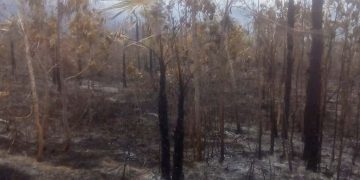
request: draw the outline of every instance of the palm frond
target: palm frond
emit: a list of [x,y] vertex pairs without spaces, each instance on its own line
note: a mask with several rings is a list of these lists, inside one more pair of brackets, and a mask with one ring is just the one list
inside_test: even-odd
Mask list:
[[4,21],[5,22],[0,23],[0,31],[5,32],[11,31],[9,30],[13,27],[14,27],[16,20],[13,18],[9,18]]
[[119,0],[119,2],[107,8],[103,9],[103,11],[119,11],[111,18],[115,18],[125,12],[133,13],[134,12],[139,8],[147,8],[151,6],[155,1],[156,0]]

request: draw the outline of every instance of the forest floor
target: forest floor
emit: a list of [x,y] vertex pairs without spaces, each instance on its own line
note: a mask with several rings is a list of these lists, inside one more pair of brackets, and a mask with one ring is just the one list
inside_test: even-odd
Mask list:
[[[159,179],[159,143],[158,124],[153,99],[134,102],[139,96],[134,94],[125,97],[123,93],[131,93],[131,91],[124,91],[118,96],[113,96],[108,100],[116,103],[117,114],[105,121],[100,122],[96,121],[87,124],[72,127],[72,141],[70,150],[66,153],[62,149],[62,135],[55,135],[47,139],[48,144],[45,153],[45,159],[41,162],[37,162],[34,157],[36,146],[34,142],[17,141],[11,146],[11,136],[3,131],[0,136],[0,179],[83,179],[120,179],[124,176],[128,179]],[[241,134],[235,133],[235,127],[231,124],[227,124],[225,130],[226,144],[225,159],[223,163],[219,163],[218,151],[214,149],[213,156],[202,162],[192,162],[189,154],[191,150],[187,149],[185,156],[185,179],[195,180],[202,179],[206,180],[229,179],[262,179],[266,180],[289,179],[336,179],[335,169],[336,159],[330,168],[331,139],[324,139],[322,155],[321,173],[313,173],[306,171],[303,161],[301,160],[302,142],[299,134],[295,133],[294,140],[295,157],[292,162],[293,172],[289,172],[288,161],[283,157],[281,138],[276,139],[275,151],[274,155],[269,155],[269,135],[267,131],[263,136],[263,158],[259,160],[256,153],[257,145],[257,131],[255,126],[243,127]],[[352,150],[350,146],[345,146],[341,177],[345,179],[360,179],[360,161],[351,164]],[[112,94],[119,94],[118,90],[110,89]],[[345,145],[352,144],[347,139]]]
[[[303,160],[301,159],[303,147],[299,133],[294,138],[294,158],[292,162],[292,173],[289,169],[288,159],[284,158],[282,147],[282,142],[281,138],[276,139],[275,144],[275,150],[273,155],[269,154],[270,142],[269,133],[265,133],[262,140],[263,144],[262,148],[263,152],[263,156],[261,160],[259,160],[256,152],[257,150],[257,133],[256,128],[244,128],[243,133],[237,135],[233,129],[229,127],[226,132],[226,151],[224,163],[219,163],[218,158],[213,158],[206,162],[197,163],[193,166],[191,168],[187,167],[187,179],[229,179],[233,180],[240,179],[251,179],[276,180],[281,179],[285,180],[292,179],[298,180],[323,179],[336,179],[336,170],[337,158],[330,168],[331,140],[325,140],[323,145],[321,171],[320,173],[315,173],[305,170],[305,165]],[[348,145],[344,150],[342,166],[341,179],[360,179],[360,162],[358,161],[354,164],[352,164],[352,148],[351,150]]]

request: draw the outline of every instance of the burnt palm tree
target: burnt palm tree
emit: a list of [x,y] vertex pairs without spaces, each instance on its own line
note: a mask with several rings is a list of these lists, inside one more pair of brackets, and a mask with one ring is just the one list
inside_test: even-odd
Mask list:
[[[118,16],[124,12],[131,13],[136,13],[137,9],[141,8],[146,11],[150,9],[150,15],[153,20],[152,26],[154,26],[155,34],[156,41],[158,45],[158,57],[160,69],[159,87],[158,108],[159,121],[159,125],[161,140],[161,177],[166,180],[171,179],[170,148],[169,130],[168,119],[168,106],[166,90],[166,66],[164,54],[164,45],[163,45],[161,29],[163,20],[162,19],[162,8],[159,0],[122,0],[105,10],[117,10],[119,11],[114,17]],[[136,42],[139,43],[139,39],[137,37]],[[157,3],[156,6],[151,6],[155,3]]]

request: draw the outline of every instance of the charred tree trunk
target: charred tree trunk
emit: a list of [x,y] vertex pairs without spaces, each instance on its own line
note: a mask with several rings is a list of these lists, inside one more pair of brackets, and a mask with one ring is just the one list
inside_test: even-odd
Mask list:
[[201,98],[200,90],[201,86],[200,82],[201,70],[200,59],[198,59],[198,51],[199,47],[197,43],[197,26],[196,22],[197,10],[194,8],[192,11],[191,22],[192,20],[192,45],[193,51],[192,55],[194,59],[194,65],[195,69],[194,76],[194,106],[195,116],[194,123],[194,128],[196,131],[194,132],[195,138],[195,159],[200,162],[203,158],[203,132],[201,124],[201,102],[200,104]]
[[[262,116],[258,114],[256,116],[258,120],[258,130],[257,139],[258,143],[257,150],[257,158],[260,159],[262,158],[262,144],[263,126],[263,121]],[[266,102],[267,104],[266,97],[266,89],[267,84],[264,82],[262,82],[261,89],[259,93],[261,96],[260,109],[265,108],[266,110]],[[265,62],[263,59],[263,63]],[[264,74],[266,74],[265,72]],[[265,78],[265,75],[264,76]]]
[[333,132],[334,132],[333,135],[332,144],[331,159],[330,157],[331,161],[331,165],[334,162],[335,158],[335,152],[337,137],[337,131],[338,127],[337,129],[338,121],[338,114],[339,98],[339,89],[336,96],[335,113],[335,114],[333,129],[334,127]]
[[291,99],[292,79],[293,67],[294,58],[293,53],[294,45],[293,30],[295,22],[295,13],[294,0],[289,0],[288,7],[288,28],[289,28],[287,32],[287,60],[286,71],[285,84],[284,105],[284,118],[282,126],[282,138],[287,140],[288,136],[289,117],[290,113]]
[[258,159],[262,159],[262,143],[263,127],[263,121],[260,117],[259,122],[258,137],[258,148],[257,153]]
[[320,118],[321,90],[321,62],[323,51],[322,19],[322,11],[323,1],[319,0],[312,0],[312,11],[311,15],[312,19],[312,43],[310,56],[309,77],[307,87],[307,93],[305,109],[304,116],[304,138],[305,142],[304,147],[304,158],[307,164],[306,167],[309,170],[316,171],[318,170],[320,146]]
[[52,80],[53,78],[53,83],[57,86],[57,90],[60,91],[61,87],[60,82],[59,84],[60,80],[60,74],[59,76],[60,72],[59,74],[60,71],[58,66],[58,62],[57,58],[58,60],[57,56],[58,58],[58,53],[55,51],[56,52],[54,64],[55,64],[55,66],[53,70],[53,75]]
[[127,88],[127,72],[126,53],[124,48],[123,52],[122,63],[122,79],[123,87],[126,88]]
[[166,66],[163,55],[163,50],[162,37],[160,34],[158,38],[159,43],[160,51],[159,63],[160,67],[159,92],[158,110],[159,118],[159,124],[161,139],[161,175],[162,179],[169,180],[171,179],[170,176],[171,167],[170,162],[170,149],[168,120],[168,107],[166,89]]
[[360,87],[358,87],[358,104],[356,117],[355,128],[355,143],[356,143],[354,147],[353,152],[352,164],[355,165],[355,163],[359,154],[360,148],[360,134],[359,130],[360,126],[360,119],[359,121],[360,115]]
[[81,86],[82,81],[82,77],[81,73],[83,69],[82,65],[82,61],[80,56],[79,55],[77,60],[78,70],[78,74],[79,74],[77,78],[79,86],[80,84]]
[[57,38],[56,39],[55,56],[54,62],[55,66],[53,72],[53,83],[58,86],[57,87],[58,92],[61,92],[62,87],[60,73],[60,65],[59,63],[60,59],[59,44],[59,40],[61,28],[61,18],[62,20],[61,4],[60,0],[57,0],[57,25],[56,34]]
[[183,75],[181,66],[180,62],[179,53],[177,47],[175,47],[176,59],[177,59],[178,79],[178,88],[179,92],[178,99],[178,114],[176,127],[174,135],[174,145],[173,166],[173,174],[172,179],[175,180],[182,180],[184,179],[183,170],[183,164],[184,142],[184,122],[185,110],[184,106],[185,100],[185,87],[183,79]]
[[277,124],[275,108],[276,105],[275,100],[275,74],[274,70],[275,66],[275,49],[273,44],[270,49],[271,49],[270,63],[269,70],[269,75],[268,80],[270,84],[269,83],[268,92],[269,90],[267,99],[269,99],[268,106],[269,104],[268,112],[271,126],[270,139],[270,154],[273,154],[274,150],[275,140],[278,136]]
[[348,114],[348,92],[347,93],[348,89],[349,88],[345,87],[342,93],[342,107],[340,120],[339,125],[339,139],[340,141],[338,158],[337,165],[337,178],[335,179],[339,180],[340,178],[341,169],[342,163],[342,159],[344,143],[345,139],[344,140],[344,135],[345,129],[344,131],[346,121]]
[[269,113],[271,124],[270,141],[270,154],[273,154],[274,153],[274,149],[275,139],[277,136],[277,130],[276,115],[275,108],[274,97],[270,97],[272,98],[272,103],[270,105],[270,115]]
[[[321,162],[321,153],[323,138],[323,127],[324,121],[327,115],[326,111],[327,107],[328,97],[328,83],[330,79],[329,78],[331,72],[332,64],[332,55],[334,39],[336,34],[336,29],[330,29],[331,32],[330,33],[329,46],[326,55],[325,59],[325,63],[324,68],[325,66],[324,78],[323,95],[322,99],[322,103],[320,119],[321,123],[320,124],[320,133],[321,131],[320,138],[320,149],[319,158]],[[334,23],[335,25],[337,21],[338,12],[336,12]],[[332,158],[330,159],[333,159],[333,155]]]
[[[346,124],[346,122],[348,118],[351,111],[350,110],[351,105],[350,107],[349,99],[351,95],[351,88],[352,90],[351,83],[350,75],[351,67],[351,61],[350,52],[349,52],[351,48],[349,45],[349,39],[348,41],[349,35],[348,28],[346,28],[345,31],[345,40],[342,54],[341,59],[341,71],[342,81],[340,81],[341,89],[340,93],[341,99],[341,114],[339,124],[339,139],[340,141],[338,158],[337,165],[337,179],[340,179],[340,177],[342,162],[343,148],[345,139],[344,139]],[[346,27],[350,26],[347,23]]]
[[152,49],[149,48],[149,72],[151,77],[153,77],[153,53]]
[[237,106],[235,106],[234,111],[235,118],[236,124],[236,133],[238,134],[242,133],[241,122],[239,116],[239,112],[236,110],[238,109]]
[[[294,0],[289,0],[288,7],[288,28],[289,28],[287,32],[287,60],[286,71],[284,97],[284,117],[282,127],[282,137],[283,141],[287,144],[289,124],[290,111],[291,101],[292,79],[293,69],[294,56],[293,55],[294,45],[293,30],[295,23],[295,13]],[[292,148],[293,147],[287,147],[286,149],[288,157],[290,171],[292,171],[292,158],[291,153],[289,153]],[[290,145],[292,145],[292,142],[290,142]]]
[[[139,24],[139,20],[137,16],[136,17],[136,42],[138,43],[140,39]],[[141,61],[139,48],[136,49],[137,57],[138,69],[141,70]]]
[[223,162],[225,157],[224,158],[225,152],[224,135],[224,126],[225,124],[224,119],[225,121],[224,116],[224,103],[222,98],[220,108],[220,128],[219,126],[220,130],[219,132],[220,134],[220,157],[219,162],[221,163]]
[[[301,89],[303,89],[303,79],[301,75],[301,73],[303,70],[303,65],[305,58],[305,44],[306,46],[305,40],[306,36],[302,34],[301,39],[301,55],[299,61],[298,59],[298,63],[296,73],[296,92],[295,90],[296,96],[296,107],[295,105],[296,111],[296,116],[300,118],[298,118],[299,120],[295,123],[297,124],[298,132],[301,132],[302,134],[302,138],[300,139],[304,140],[303,133],[303,119],[301,116],[302,112],[302,108],[299,108],[302,106],[299,106],[299,100],[301,97]],[[304,11],[302,14],[302,27],[306,26],[305,25],[305,18],[306,10],[304,10]],[[306,8],[306,4],[304,4],[305,7],[303,8]]]
[[71,140],[70,133],[70,128],[69,123],[67,117],[67,94],[66,83],[64,79],[64,63],[62,60],[60,67],[60,87],[62,87],[63,88],[59,90],[61,91],[60,93],[62,105],[62,125],[63,123],[65,137],[64,148],[63,150],[66,152],[70,149]]
[[16,64],[15,51],[14,42],[11,38],[10,40],[10,51],[11,67],[11,73],[14,78],[16,77]]

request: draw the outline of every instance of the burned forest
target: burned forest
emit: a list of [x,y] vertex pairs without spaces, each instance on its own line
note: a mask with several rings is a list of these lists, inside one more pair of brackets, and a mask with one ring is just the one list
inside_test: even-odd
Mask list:
[[65,180],[69,179],[94,180],[104,179],[137,180],[310,180],[320,179],[353,180],[360,179],[360,0],[0,0],[0,180]]

